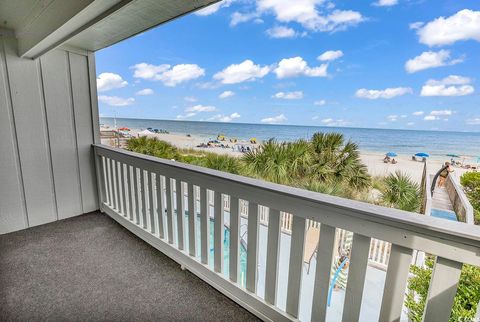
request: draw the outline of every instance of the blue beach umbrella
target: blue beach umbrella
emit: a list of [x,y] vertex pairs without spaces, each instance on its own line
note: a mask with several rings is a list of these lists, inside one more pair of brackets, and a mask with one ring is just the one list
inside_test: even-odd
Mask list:
[[415,156],[421,157],[424,158],[422,157],[427,157],[431,156],[427,153],[421,152],[420,153],[416,153]]
[[391,157],[395,157],[398,155],[394,152],[389,152],[385,154],[387,155],[385,156]]

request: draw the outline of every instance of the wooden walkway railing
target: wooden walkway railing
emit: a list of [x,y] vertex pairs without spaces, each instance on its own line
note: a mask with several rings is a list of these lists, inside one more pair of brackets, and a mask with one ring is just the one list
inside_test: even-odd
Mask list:
[[[298,319],[303,268],[303,254],[307,224],[313,222],[320,227],[320,233],[313,296],[301,300],[312,302],[311,321],[326,321],[327,299],[336,235],[341,230],[353,232],[353,240],[343,313],[343,321],[358,321],[361,307],[368,258],[386,255],[380,251],[379,241],[391,243],[390,255],[381,260],[387,262],[386,278],[380,311],[380,321],[396,321],[400,319],[413,251],[418,250],[436,256],[435,264],[424,314],[424,321],[448,321],[463,263],[480,266],[480,228],[473,226],[391,209],[275,184],[99,145],[94,145],[101,209],[128,229],[202,279],[264,320],[281,321]],[[262,220],[262,207],[268,208],[268,236],[266,265],[265,294],[261,298],[257,292],[259,241],[259,226]],[[281,228],[291,230],[289,269],[287,281],[278,281],[279,241]],[[239,284],[240,264],[240,237],[241,215],[246,210],[248,224],[246,276],[245,289]],[[230,236],[228,273],[223,267],[225,198],[229,198]],[[286,311],[277,307],[276,298],[279,283],[287,283]],[[214,267],[209,266],[210,248],[210,219],[213,213],[213,247]],[[198,237],[196,216],[178,216],[174,213],[185,214],[194,213],[201,217]],[[207,200],[207,193],[213,193],[213,208]],[[287,218],[282,218],[281,212],[292,214]],[[195,192],[199,192],[199,202],[195,202]],[[200,257],[195,256],[200,249]]]

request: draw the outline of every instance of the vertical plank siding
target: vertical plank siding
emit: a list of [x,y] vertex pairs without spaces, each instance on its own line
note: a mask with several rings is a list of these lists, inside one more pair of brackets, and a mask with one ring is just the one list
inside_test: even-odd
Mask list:
[[[0,135],[2,139],[0,143],[0,163],[2,167],[0,174],[0,234],[6,233],[90,212],[99,208],[95,161],[91,146],[95,141],[92,109],[91,78],[87,56],[60,49],[53,50],[36,60],[22,59],[17,56],[16,40],[12,37],[0,35]],[[99,161],[98,166],[103,167],[103,163]],[[105,198],[110,201],[106,193]]]

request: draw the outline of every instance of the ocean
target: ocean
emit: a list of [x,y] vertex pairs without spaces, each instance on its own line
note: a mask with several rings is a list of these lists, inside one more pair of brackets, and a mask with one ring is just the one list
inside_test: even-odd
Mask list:
[[[466,155],[472,157],[471,161],[475,162],[480,156],[480,132],[457,132],[379,129],[336,127],[255,124],[184,121],[144,119],[136,119],[116,118],[117,127],[127,127],[137,129],[143,129],[150,128],[163,129],[175,134],[189,134],[207,139],[215,139],[219,134],[244,140],[254,137],[260,140],[274,138],[280,141],[291,141],[299,139],[308,139],[316,132],[340,132],[347,138],[357,143],[361,151],[379,153],[394,152],[400,155],[412,155],[419,152],[425,152],[430,154],[433,159],[448,159],[447,154]],[[114,118],[101,117],[100,123],[114,127]]]

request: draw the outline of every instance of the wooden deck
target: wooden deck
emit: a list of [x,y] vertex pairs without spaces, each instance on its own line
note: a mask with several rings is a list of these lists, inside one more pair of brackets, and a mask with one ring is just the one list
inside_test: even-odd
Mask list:
[[432,208],[435,209],[439,209],[443,210],[454,211],[453,207],[445,187],[436,187],[434,191],[434,193],[432,197]]

